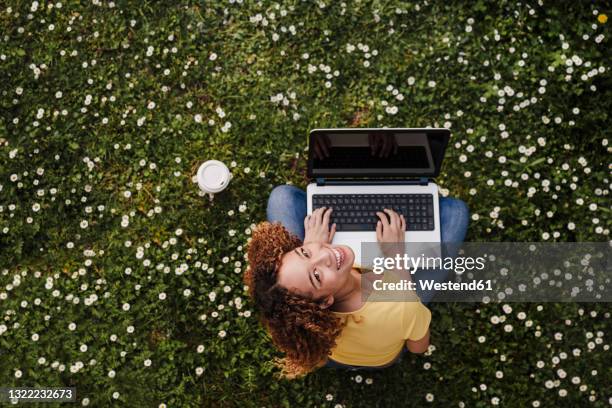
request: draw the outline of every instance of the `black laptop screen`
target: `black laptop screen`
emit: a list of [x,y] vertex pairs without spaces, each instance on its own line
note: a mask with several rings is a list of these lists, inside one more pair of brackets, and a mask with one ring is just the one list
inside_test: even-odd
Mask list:
[[317,130],[311,132],[309,143],[309,162],[308,171],[310,177],[327,177],[334,178],[349,177],[412,176],[433,177],[438,175],[441,163],[449,136],[449,131],[444,129],[401,130],[378,130],[344,129],[331,131]]

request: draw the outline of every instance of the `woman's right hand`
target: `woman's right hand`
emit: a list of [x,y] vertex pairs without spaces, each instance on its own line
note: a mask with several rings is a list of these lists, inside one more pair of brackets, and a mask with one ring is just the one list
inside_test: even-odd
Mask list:
[[404,254],[404,248],[406,223],[404,216],[390,209],[384,209],[383,212],[378,212],[376,213],[380,219],[377,224],[376,229],[376,235],[382,251],[386,257],[395,257],[396,254]]

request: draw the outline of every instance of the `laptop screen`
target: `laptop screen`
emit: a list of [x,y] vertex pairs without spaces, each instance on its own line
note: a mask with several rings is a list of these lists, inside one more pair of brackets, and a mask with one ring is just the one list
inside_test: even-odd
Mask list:
[[312,178],[321,177],[337,178],[350,177],[404,177],[408,176],[421,177],[434,177],[438,175],[450,133],[448,129],[321,129],[311,131],[309,142],[308,176]]

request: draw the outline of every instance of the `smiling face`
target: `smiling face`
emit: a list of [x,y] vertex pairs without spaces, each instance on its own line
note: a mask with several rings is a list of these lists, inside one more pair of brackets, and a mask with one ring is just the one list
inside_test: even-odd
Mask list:
[[341,245],[333,245],[315,242],[310,242],[286,253],[282,256],[279,270],[277,283],[291,291],[304,296],[318,300],[331,297],[333,303],[333,296],[346,286],[355,257],[354,253],[349,247]]

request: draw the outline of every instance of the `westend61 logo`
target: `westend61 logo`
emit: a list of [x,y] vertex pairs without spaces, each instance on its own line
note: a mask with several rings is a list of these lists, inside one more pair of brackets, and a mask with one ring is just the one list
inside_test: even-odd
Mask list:
[[455,273],[460,274],[466,271],[477,270],[483,270],[485,266],[485,257],[443,257],[427,257],[423,254],[418,257],[413,257],[406,254],[400,255],[398,254],[394,257],[375,257],[373,260],[373,266],[372,271],[377,274],[381,274],[386,270],[408,270],[413,274],[419,269],[443,269],[456,271]]
[[489,302],[494,301],[519,302],[612,302],[612,271],[611,264],[612,244],[608,242],[571,242],[565,243],[515,242],[431,243],[425,242],[391,243],[384,245],[374,242],[368,242],[361,245],[360,266],[374,273],[362,275],[363,284],[378,295],[373,298],[379,301],[403,301],[413,295],[407,292],[416,290],[420,296],[446,302]]

